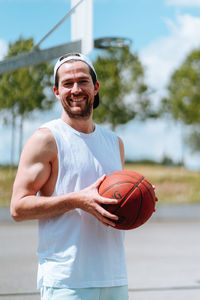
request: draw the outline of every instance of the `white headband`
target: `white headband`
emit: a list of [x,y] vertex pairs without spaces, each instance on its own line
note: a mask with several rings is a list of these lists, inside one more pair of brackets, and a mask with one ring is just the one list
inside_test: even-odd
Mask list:
[[[68,55],[67,57],[61,56],[57,61],[54,68],[54,83],[55,81],[57,72],[60,66],[64,63],[71,60],[76,60],[85,62],[88,66],[90,66],[92,70],[93,70],[97,80],[97,75],[95,70],[94,67],[89,59],[89,58],[84,55],[80,53],[76,53],[76,56],[75,54],[69,55],[71,54],[65,54]],[[64,57],[63,59],[61,58]]]

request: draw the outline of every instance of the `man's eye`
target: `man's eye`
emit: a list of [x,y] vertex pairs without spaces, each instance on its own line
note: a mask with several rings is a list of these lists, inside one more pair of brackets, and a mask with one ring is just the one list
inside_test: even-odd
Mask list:
[[73,83],[69,82],[65,82],[64,85],[65,86],[67,87],[72,86]]

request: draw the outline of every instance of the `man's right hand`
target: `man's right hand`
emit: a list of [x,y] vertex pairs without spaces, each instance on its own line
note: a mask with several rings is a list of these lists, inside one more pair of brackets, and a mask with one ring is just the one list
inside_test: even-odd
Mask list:
[[78,204],[79,208],[93,215],[94,216],[101,222],[105,225],[115,227],[115,222],[113,222],[118,220],[118,216],[115,215],[106,210],[102,207],[102,204],[117,204],[118,200],[114,199],[106,198],[99,195],[98,190],[100,185],[105,178],[105,175],[101,177],[94,183],[88,187],[80,191],[80,203]]

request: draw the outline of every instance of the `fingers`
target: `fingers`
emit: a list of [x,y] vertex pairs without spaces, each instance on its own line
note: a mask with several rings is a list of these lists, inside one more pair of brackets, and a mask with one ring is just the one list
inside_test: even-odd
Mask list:
[[99,199],[99,203],[102,204],[118,204],[118,200],[116,199],[101,197]]
[[[90,206],[90,210],[87,212],[89,212],[95,216],[100,222],[107,226],[111,226],[114,227],[116,226],[115,222],[119,219],[117,215],[113,214],[108,211],[102,206],[101,205],[101,201],[97,201],[99,202],[96,202],[92,209]],[[114,205],[116,202],[116,200],[114,199],[109,199],[101,197],[99,197],[102,202],[109,203],[111,204],[111,201]]]
[[104,214],[100,213],[96,213],[95,216],[100,222],[107,226],[110,226],[115,227],[116,225],[116,223],[114,223],[118,220],[118,216],[112,214],[106,211],[105,212]]
[[97,180],[94,184],[94,186],[98,189],[100,185],[103,181],[105,179],[106,175],[104,173],[104,175],[97,179]]
[[105,221],[103,220],[99,220],[100,222],[104,224],[104,225],[108,227],[108,226],[115,227],[116,227],[116,223],[115,223],[112,221],[108,219],[105,219]]
[[104,209],[101,205],[98,210],[98,211],[103,217],[111,219],[117,221],[118,220],[118,216],[114,214],[111,213],[105,209]]
[[84,198],[82,203],[80,207],[81,208],[95,216],[97,219],[105,225],[115,227],[115,221],[117,221],[119,217],[115,215],[103,208],[102,204],[110,204],[114,205],[119,203],[117,199],[106,198],[99,195],[98,190],[100,185],[106,177],[106,175],[103,175],[94,183],[90,186],[84,189],[82,192],[82,194],[84,190]]
[[[156,188],[155,185],[152,185],[152,186],[154,190],[154,193]],[[158,200],[158,198],[156,196],[155,199],[156,203]]]

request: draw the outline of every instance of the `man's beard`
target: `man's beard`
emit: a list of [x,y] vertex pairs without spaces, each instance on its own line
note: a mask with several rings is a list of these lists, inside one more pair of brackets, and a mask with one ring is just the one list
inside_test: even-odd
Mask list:
[[85,106],[83,110],[79,113],[76,113],[71,110],[69,106],[65,107],[64,108],[65,112],[67,113],[70,118],[78,119],[85,118],[89,118],[92,112],[93,103],[92,105],[92,103],[87,101]]

